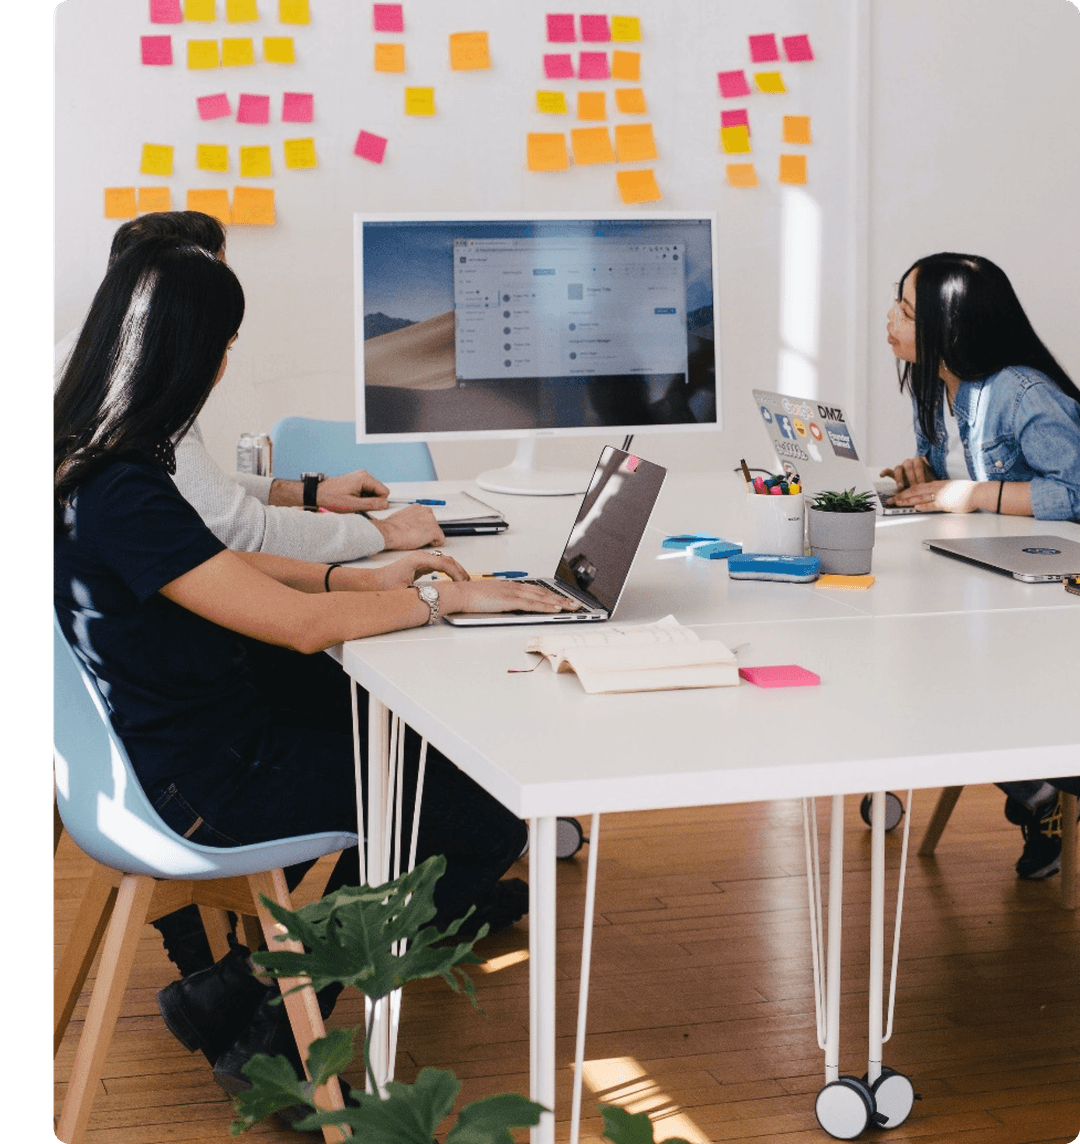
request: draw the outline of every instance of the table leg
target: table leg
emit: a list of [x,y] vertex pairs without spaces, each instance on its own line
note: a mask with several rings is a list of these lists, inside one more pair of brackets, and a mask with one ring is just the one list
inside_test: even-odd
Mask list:
[[826,947],[826,981],[825,986],[826,1030],[825,1069],[826,1083],[838,1080],[840,1017],[844,838],[844,797],[838,794],[831,799],[828,911],[828,927]]
[[871,812],[871,890],[870,913],[869,1016],[868,1058],[867,1083],[872,1086],[881,1075],[882,1055],[882,1023],[884,944],[885,841],[885,822],[886,800],[885,792],[876,792],[872,795]]
[[[361,761],[357,760],[357,794],[362,854],[366,861],[366,885],[380,885],[389,879],[389,851],[386,834],[386,810],[390,794],[390,749],[389,712],[386,706],[369,695],[367,778],[368,812],[364,816],[361,798],[360,769]],[[375,1002],[367,1000],[365,1004],[365,1018],[369,1021],[374,1007],[370,1054],[371,1070],[382,1095],[385,1084],[391,1075],[391,1017],[388,999]]]
[[593,813],[591,821],[589,840],[590,844],[584,913],[578,1014],[571,1114],[570,1144],[578,1144],[579,1139],[584,1051],[587,1019],[587,1009],[591,963],[591,952],[595,906],[595,893],[599,838],[599,814]]
[[530,1098],[550,1110],[542,1114],[539,1125],[530,1130],[531,1144],[555,1144],[555,1069],[556,905],[556,816],[530,819],[529,877],[530,901],[529,944],[530,962]]

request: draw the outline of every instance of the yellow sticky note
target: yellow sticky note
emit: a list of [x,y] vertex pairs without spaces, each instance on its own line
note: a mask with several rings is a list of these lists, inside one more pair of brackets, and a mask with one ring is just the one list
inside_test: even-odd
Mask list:
[[559,91],[536,91],[536,106],[538,112],[550,114],[564,114],[568,112],[568,108],[564,92]]
[[226,0],[226,21],[233,23],[240,23],[255,22],[259,20],[259,15],[257,5],[257,0]]
[[134,187],[113,187],[104,189],[104,217],[109,219],[128,218],[133,218],[137,216],[136,192]]
[[435,89],[431,87],[405,87],[405,114],[416,116],[431,116],[435,114]]
[[189,40],[187,44],[187,65],[189,69],[195,70],[216,68],[220,66],[219,47],[217,40]]
[[192,189],[187,191],[186,204],[186,209],[190,211],[197,211],[210,215],[227,226],[231,221],[231,215],[228,192],[223,189]]
[[640,21],[638,17],[618,16],[612,16],[610,22],[610,37],[613,42],[635,42],[641,39]]
[[621,88],[615,90],[615,98],[618,111],[624,114],[647,114],[647,106],[643,90],[639,88]]
[[174,148],[170,145],[143,144],[139,173],[166,176],[171,176],[173,172],[173,164]]
[[295,50],[293,37],[263,37],[263,54],[265,62],[272,63],[291,64],[295,63]]
[[727,165],[726,172],[728,184],[734,187],[755,187],[759,185],[754,163],[733,163]]
[[254,44],[252,38],[223,38],[222,43],[222,66],[250,66],[255,63]]
[[807,180],[807,163],[806,156],[802,154],[781,154],[779,161],[779,182],[787,184],[805,184]]
[[215,0],[184,0],[183,7],[184,21],[207,22],[214,22],[216,18],[216,5]]
[[615,80],[638,81],[640,77],[640,53],[620,50],[614,50],[611,55],[611,78]]
[[720,128],[720,139],[722,150],[726,153],[748,153],[752,151],[748,127],[744,125],[734,125]]
[[450,62],[452,70],[480,70],[489,69],[491,65],[487,32],[462,32],[449,35]]
[[632,125],[615,125],[615,140],[616,154],[618,162],[641,162],[658,158],[651,124],[636,124]]
[[290,169],[311,169],[317,167],[317,158],[313,138],[284,140],[285,166]]
[[605,163],[616,161],[608,128],[604,127],[572,129],[570,133],[575,164],[584,165]]
[[578,93],[577,102],[577,119],[582,120],[606,120],[607,116],[606,107],[606,96],[604,91],[586,91]]
[[617,171],[616,176],[619,191],[623,202],[629,204],[658,201],[663,198],[652,169],[631,171]]
[[269,146],[240,146],[240,176],[244,178],[265,177],[272,175],[271,150]]
[[306,25],[310,23],[310,13],[308,0],[279,0],[279,22],[285,24]]
[[228,147],[224,145],[198,144],[196,157],[197,167],[202,170],[226,172],[229,168]]
[[565,135],[561,133],[528,133],[527,138],[527,167],[531,171],[567,170],[570,164]]
[[231,220],[234,225],[259,225],[264,226],[273,225],[275,221],[275,201],[273,189],[238,186],[234,188]]
[[787,89],[784,84],[782,76],[780,72],[772,71],[774,72],[765,72],[755,73],[754,79],[759,91],[766,93],[785,93]]
[[139,187],[137,196],[138,202],[138,209],[140,213],[166,212],[171,211],[171,198],[170,189],[166,186],[158,187]]
[[811,137],[810,116],[783,116],[783,142],[791,144],[811,144]]
[[406,71],[405,45],[401,43],[375,43],[374,48],[374,67],[376,72],[398,73]]

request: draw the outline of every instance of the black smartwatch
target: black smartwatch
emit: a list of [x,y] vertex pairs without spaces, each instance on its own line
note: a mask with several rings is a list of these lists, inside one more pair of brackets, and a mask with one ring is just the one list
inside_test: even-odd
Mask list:
[[303,486],[303,506],[305,510],[312,511],[317,510],[317,490],[319,483],[326,479],[326,474],[319,472],[303,472],[300,476]]

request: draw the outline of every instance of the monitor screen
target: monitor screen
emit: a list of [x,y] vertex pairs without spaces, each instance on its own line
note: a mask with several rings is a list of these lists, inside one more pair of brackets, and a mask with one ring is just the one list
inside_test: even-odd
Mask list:
[[355,230],[358,439],[427,439],[435,435],[520,437],[594,433],[719,428],[718,359],[713,319],[716,293],[715,215],[659,212],[643,215],[357,215]]

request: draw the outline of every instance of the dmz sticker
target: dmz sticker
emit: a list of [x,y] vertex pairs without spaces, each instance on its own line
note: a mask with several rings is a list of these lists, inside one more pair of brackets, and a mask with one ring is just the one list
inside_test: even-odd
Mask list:
[[836,455],[840,457],[855,460],[859,459],[853,445],[851,436],[846,426],[842,422],[826,421],[824,428]]

